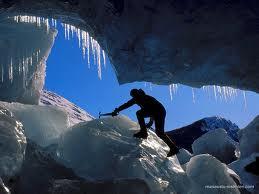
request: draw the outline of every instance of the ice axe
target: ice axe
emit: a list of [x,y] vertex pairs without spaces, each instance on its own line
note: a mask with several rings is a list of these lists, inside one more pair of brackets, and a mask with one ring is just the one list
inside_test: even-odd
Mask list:
[[101,112],[99,112],[99,118],[103,117],[104,116],[112,116],[113,117],[118,115],[118,113],[113,112],[101,114]]

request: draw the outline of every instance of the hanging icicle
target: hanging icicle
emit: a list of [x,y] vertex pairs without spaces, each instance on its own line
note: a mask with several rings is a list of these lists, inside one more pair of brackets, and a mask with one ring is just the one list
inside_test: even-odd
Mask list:
[[192,100],[195,105],[195,97],[194,88],[192,88]]
[[171,102],[173,100],[172,87],[172,83],[170,86],[169,84],[169,90]]
[[247,109],[247,102],[246,95],[246,91],[243,91],[244,104],[244,108]]

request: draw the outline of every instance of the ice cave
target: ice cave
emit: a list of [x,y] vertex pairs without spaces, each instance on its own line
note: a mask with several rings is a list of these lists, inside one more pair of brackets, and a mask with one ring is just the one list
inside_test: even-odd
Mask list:
[[[259,193],[259,108],[258,104],[259,80],[259,2],[255,0],[159,0],[115,0],[0,0],[0,183],[0,193],[7,194],[153,194],[204,194],[211,193],[220,194]],[[166,128],[174,129],[165,133],[179,148],[179,152],[170,157],[166,157],[169,149],[157,131],[149,130],[147,138],[139,139],[132,136],[142,127],[131,116],[135,111],[99,118],[97,113],[92,115],[92,107],[98,112],[99,106],[96,102],[101,97],[90,91],[101,92],[88,76],[85,85],[77,84],[76,89],[87,90],[89,109],[71,102],[56,91],[49,91],[48,75],[62,74],[62,63],[49,74],[48,69],[51,64],[52,53],[65,46],[59,43],[60,47],[54,47],[62,39],[72,45],[70,50],[62,56],[56,58],[69,66],[72,72],[79,67],[67,59],[79,52],[87,68],[96,70],[94,76],[101,80],[105,91],[110,88],[105,77],[105,68],[109,68],[118,83],[117,88],[109,89],[114,91],[119,89],[129,92],[128,84],[140,83],[151,90],[153,86],[167,88],[169,101],[175,101],[175,95],[181,87],[189,87],[191,104],[197,102],[196,90],[210,94],[214,100],[233,101],[236,96],[242,97],[245,108],[249,104],[254,113],[233,109],[238,120],[247,120],[246,125],[239,127],[235,122],[216,115],[212,116],[208,110],[213,109],[228,111],[228,106],[224,104],[206,105],[211,109],[204,108],[203,115],[192,122],[180,123],[178,127],[169,125],[172,119],[169,110],[166,122]],[[107,91],[106,110],[118,106],[113,104],[114,97]],[[198,109],[189,105],[184,96],[179,94],[179,102],[189,108]],[[74,84],[70,76],[60,89],[65,90],[68,83]],[[173,110],[185,116],[192,113],[186,109],[185,114],[179,110]],[[253,92],[253,99],[248,102],[247,95]],[[76,70],[84,75],[84,71]]]

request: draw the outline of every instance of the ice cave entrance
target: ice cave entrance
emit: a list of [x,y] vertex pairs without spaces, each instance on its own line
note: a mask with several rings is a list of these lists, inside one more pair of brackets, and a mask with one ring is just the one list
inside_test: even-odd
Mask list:
[[[53,48],[47,60],[46,79],[44,89],[52,91],[64,97],[84,109],[92,115],[97,117],[99,111],[106,112],[110,112],[116,107],[130,99],[129,92],[130,88],[142,88],[149,94],[154,96],[162,102],[167,109],[166,131],[189,124],[201,118],[215,115],[224,117],[236,123],[242,128],[259,113],[258,101],[259,97],[256,93],[234,89],[229,87],[209,86],[205,86],[199,89],[185,86],[173,83],[169,86],[154,85],[151,83],[141,82],[119,85],[117,81],[115,72],[108,58],[96,40],[95,40],[86,32],[68,24],[62,23],[54,19],[49,19],[31,16],[16,16],[11,19],[17,23],[29,23],[34,24],[38,27],[44,26],[47,34],[53,28],[58,31]],[[1,81],[4,82],[6,78],[12,83],[14,70],[13,65],[13,60],[11,57],[8,62],[8,69],[4,72],[2,64],[1,77]],[[19,62],[19,66],[18,71],[25,73],[28,65],[32,63],[33,56],[37,57],[42,51],[38,50],[31,57],[23,58]],[[135,120],[135,112],[138,107],[134,107],[123,112]]]

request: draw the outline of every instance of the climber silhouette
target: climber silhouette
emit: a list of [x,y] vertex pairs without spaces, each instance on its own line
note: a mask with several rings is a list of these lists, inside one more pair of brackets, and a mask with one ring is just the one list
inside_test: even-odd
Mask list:
[[159,137],[169,146],[170,150],[168,154],[167,153],[167,157],[169,157],[178,153],[179,151],[178,147],[174,144],[172,140],[165,134],[164,129],[165,119],[166,115],[166,111],[163,105],[153,97],[145,94],[145,92],[141,89],[132,89],[130,93],[132,97],[132,99],[122,105],[114,110],[112,114],[112,116],[116,116],[119,112],[130,107],[135,104],[136,104],[142,108],[136,112],[136,114],[140,127],[140,131],[137,133],[133,135],[135,136],[133,137],[146,139],[148,136],[146,125],[144,119],[148,117],[155,121],[155,131],[158,137]]

